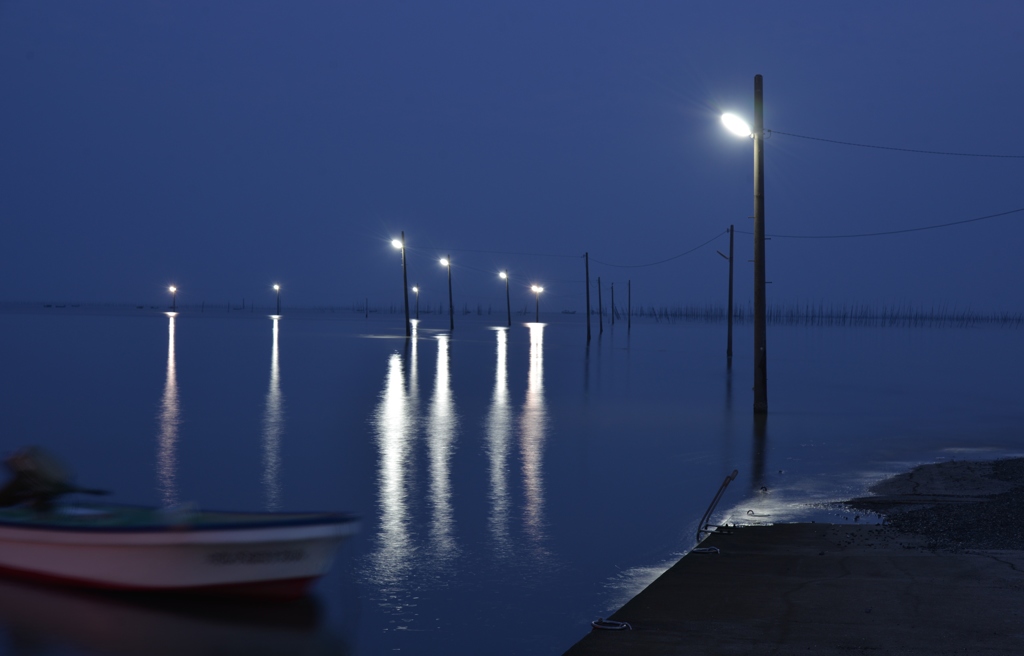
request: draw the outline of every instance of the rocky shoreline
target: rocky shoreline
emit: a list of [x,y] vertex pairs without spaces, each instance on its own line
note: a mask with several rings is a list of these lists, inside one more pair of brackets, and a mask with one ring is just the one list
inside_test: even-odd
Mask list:
[[959,552],[970,549],[999,550],[1024,550],[1024,524],[1017,515],[1024,506],[1024,457],[990,461],[954,461],[924,465],[880,482],[871,488],[872,496],[850,500],[845,504],[855,509],[877,513],[885,517],[885,526],[892,531],[919,537],[921,547]]

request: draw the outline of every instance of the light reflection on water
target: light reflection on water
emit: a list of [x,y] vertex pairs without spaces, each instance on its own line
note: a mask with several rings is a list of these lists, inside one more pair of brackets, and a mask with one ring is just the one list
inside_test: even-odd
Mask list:
[[544,398],[543,367],[543,334],[545,323],[529,323],[530,341],[528,385],[520,423],[520,445],[525,492],[524,525],[536,555],[546,555],[543,546],[545,525],[544,518],[543,450],[546,436],[547,416]]
[[[806,518],[808,500],[824,503],[862,493],[869,481],[933,458],[996,457],[1020,448],[1020,332],[992,330],[775,329],[772,412],[764,427],[751,421],[750,356],[739,348],[730,371],[721,352],[722,325],[640,323],[637,339],[597,334],[588,347],[580,320],[496,329],[488,319],[467,318],[456,337],[414,321],[410,340],[394,316],[346,321],[292,318],[272,342],[268,378],[266,318],[214,318],[207,316],[81,317],[74,320],[0,315],[10,338],[0,343],[0,407],[14,434],[38,436],[38,442],[70,458],[83,482],[111,488],[124,503],[196,503],[250,510],[275,502],[290,510],[354,510],[364,517],[364,532],[342,545],[333,571],[314,588],[327,632],[345,636],[355,653],[480,653],[561,653],[589,630],[588,621],[611,611],[692,545],[696,524],[727,472],[740,470],[712,521],[764,522]],[[23,625],[43,636],[52,624],[43,603],[22,623],[19,603],[0,613],[0,637],[14,635]],[[107,627],[116,624],[99,603],[84,603]],[[97,347],[71,349],[69,335]],[[97,370],[107,371],[103,386],[94,384]],[[193,652],[216,636],[201,635]],[[509,618],[527,630],[509,630]]]
[[403,581],[410,568],[413,551],[408,505],[413,474],[412,448],[415,440],[415,422],[414,407],[404,388],[402,358],[394,352],[388,360],[385,384],[375,415],[375,425],[379,455],[378,459],[379,529],[373,571],[375,582],[386,590]]
[[448,561],[457,555],[457,547],[453,533],[454,525],[452,502],[450,462],[453,454],[459,423],[452,394],[449,370],[449,335],[437,335],[438,347],[434,391],[430,406],[430,412],[427,429],[427,446],[430,478],[429,499],[432,511],[430,536],[435,565]]
[[176,313],[168,312],[168,350],[165,385],[161,405],[157,463],[159,488],[164,505],[169,506],[177,505],[178,500],[176,477],[177,461],[176,452],[180,419],[180,412],[176,371],[175,344],[175,327]]
[[272,316],[273,323],[270,380],[266,399],[263,430],[263,480],[265,495],[265,508],[270,512],[281,508],[281,493],[279,477],[281,464],[280,459],[280,441],[284,426],[284,403],[280,386],[279,349],[279,317]]
[[[433,387],[422,417],[418,411],[417,352],[419,337],[416,323],[403,353],[390,353],[384,383],[373,419],[378,446],[378,497],[380,521],[369,577],[385,598],[384,606],[409,611],[411,590],[424,586],[431,576],[449,577],[463,552],[457,523],[451,464],[463,429],[450,371],[452,340],[448,333],[433,335],[436,352]],[[512,528],[513,493],[509,480],[514,439],[517,443],[522,495],[522,548],[538,558],[547,558],[545,521],[544,452],[548,423],[544,386],[543,339],[545,324],[529,323],[529,362],[524,401],[518,414],[512,408],[508,369],[509,329],[492,328],[495,336],[493,385],[488,412],[483,420],[483,450],[487,460],[488,485],[486,525],[495,559],[506,560],[516,552]],[[418,486],[414,470],[420,453],[425,459],[427,479]],[[425,516],[418,517],[416,500],[424,486]],[[421,539],[413,527],[424,521],[427,533]],[[408,390],[401,384],[406,366],[410,370]]]
[[508,469],[507,465],[511,427],[511,414],[508,385],[507,357],[508,345],[508,328],[500,327],[494,330],[497,339],[494,387],[490,409],[487,421],[487,449],[489,464],[490,486],[490,501],[489,526],[494,545],[495,554],[502,559],[511,555],[511,545],[509,535],[509,498],[507,477]]

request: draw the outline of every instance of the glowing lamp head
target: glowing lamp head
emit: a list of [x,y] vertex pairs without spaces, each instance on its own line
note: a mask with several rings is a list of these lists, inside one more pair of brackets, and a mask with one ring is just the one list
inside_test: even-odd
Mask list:
[[446,258],[441,258],[439,261],[442,266],[449,266],[450,264],[449,260]]
[[280,290],[280,286],[279,284],[276,284],[272,286],[275,291],[279,291]]
[[403,248],[403,244],[401,240],[397,239],[392,239],[391,244],[394,248],[398,249],[402,249]]
[[538,294],[544,291],[544,289],[542,286],[534,285],[531,288],[531,290]]
[[753,135],[748,124],[742,119],[734,114],[726,113],[721,116],[721,120],[724,126],[731,132],[741,137],[749,137]]
[[417,294],[419,293],[419,289],[417,286],[413,286],[412,289],[413,292]]
[[176,293],[177,289],[176,286],[170,286],[168,289],[171,294]]
[[499,273],[499,277],[504,280],[505,279],[507,279],[507,273],[503,271]]

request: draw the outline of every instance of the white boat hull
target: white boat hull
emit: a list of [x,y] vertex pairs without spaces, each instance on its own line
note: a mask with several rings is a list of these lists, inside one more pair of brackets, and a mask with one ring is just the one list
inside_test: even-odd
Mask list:
[[295,596],[302,593],[311,581],[327,572],[339,543],[358,529],[354,520],[340,523],[196,528],[190,526],[118,529],[91,528],[81,529],[28,527],[0,525],[0,569],[18,576],[87,586],[116,589],[181,591],[200,590],[261,594],[260,589],[273,596]]

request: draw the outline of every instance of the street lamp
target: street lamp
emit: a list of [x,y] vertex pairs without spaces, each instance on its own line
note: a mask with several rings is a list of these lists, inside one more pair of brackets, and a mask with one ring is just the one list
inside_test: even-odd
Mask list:
[[499,277],[505,281],[506,290],[506,294],[507,314],[508,320],[507,324],[510,328],[511,324],[510,297],[509,296],[509,283],[507,271],[503,271],[499,273]]
[[280,284],[274,284],[273,287],[276,293],[276,315],[280,316],[281,312],[280,307]]
[[731,113],[724,113],[721,118],[723,124],[729,131],[738,136],[743,137],[752,137],[753,135],[749,125],[743,119],[736,115]]
[[172,306],[171,310],[176,312],[176,294],[177,290],[176,286],[173,285],[168,288],[170,293],[172,294]]
[[408,290],[406,264],[406,256],[404,242],[404,231],[401,231],[401,239],[393,239],[391,243],[394,248],[401,250],[402,256],[403,284],[405,319],[405,328],[407,337],[411,337],[411,326],[409,313]]
[[412,289],[416,296],[415,303],[416,310],[415,315],[416,313],[416,319],[419,320],[419,301],[418,303],[419,295],[419,290],[418,286],[413,286]]
[[535,322],[539,322],[539,294],[545,290],[542,286],[534,285],[530,287],[536,296],[536,309]]
[[451,272],[450,255],[440,259],[440,265],[447,267],[448,279],[449,303],[450,326],[450,330],[454,331],[454,311],[452,301],[452,283]]
[[754,223],[753,227],[754,255],[754,415],[760,415],[768,413],[766,362],[766,306],[764,196],[763,145],[764,130],[763,123],[763,77],[757,74],[754,79],[754,125],[752,130],[739,118],[731,114],[722,115],[722,123],[736,135],[753,137],[754,144]]

